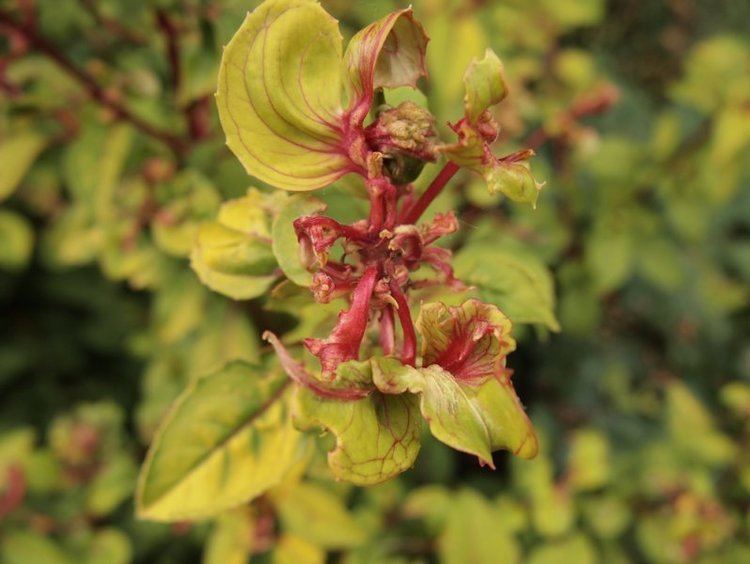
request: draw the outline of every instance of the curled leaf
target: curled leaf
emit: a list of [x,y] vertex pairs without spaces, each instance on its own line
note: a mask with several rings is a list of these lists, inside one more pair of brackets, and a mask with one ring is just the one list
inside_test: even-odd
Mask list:
[[462,167],[468,168],[483,177],[490,193],[501,193],[515,202],[528,203],[535,207],[539,191],[544,184],[536,181],[531,172],[527,161],[535,154],[532,150],[523,150],[501,158],[494,156],[489,146],[497,138],[499,127],[487,109],[501,102],[506,96],[508,91],[503,74],[503,66],[496,54],[488,49],[482,60],[473,59],[464,76],[465,94],[465,117],[451,126],[458,137],[458,141],[438,148],[449,160]]
[[364,28],[353,37],[349,43],[344,58],[350,91],[350,108],[357,121],[363,120],[372,103],[374,90],[381,87],[394,88],[402,86],[415,87],[419,77],[428,75],[425,65],[425,55],[428,38],[421,24],[415,20],[411,7],[394,12]]
[[439,440],[455,449],[477,456],[482,464],[486,464],[494,468],[492,458],[488,431],[480,412],[463,386],[448,372],[436,365],[418,369],[403,364],[395,358],[373,359],[373,378],[378,389],[387,394],[402,394],[409,392],[420,396],[420,408],[422,415],[429,425],[431,433]]
[[345,401],[323,398],[304,388],[296,388],[293,405],[293,418],[298,429],[307,431],[319,426],[331,432],[336,438],[336,446],[328,455],[328,462],[335,476],[359,485],[368,485],[382,482],[397,475],[412,466],[420,447],[420,428],[415,399],[412,395],[386,395],[376,391],[365,398],[353,401]]
[[511,322],[498,308],[475,299],[469,299],[460,306],[450,307],[440,303],[423,304],[415,326],[422,336],[422,347],[423,365],[428,366],[435,364],[440,366],[452,374],[457,379],[466,383],[477,384],[504,372],[506,356],[515,349],[516,342],[511,335]]
[[464,76],[464,83],[466,92],[464,101],[467,120],[473,124],[477,123],[480,114],[488,108],[501,102],[507,95],[508,91],[504,76],[503,66],[500,60],[494,52],[488,48],[482,60],[474,59],[470,64]]
[[290,190],[310,190],[327,185],[349,171],[349,161],[340,144],[341,88],[341,37],[336,21],[316,2],[309,0],[267,0],[246,17],[245,21],[225,49],[221,62],[218,91],[216,95],[221,124],[227,136],[227,144],[251,175],[277,187]]

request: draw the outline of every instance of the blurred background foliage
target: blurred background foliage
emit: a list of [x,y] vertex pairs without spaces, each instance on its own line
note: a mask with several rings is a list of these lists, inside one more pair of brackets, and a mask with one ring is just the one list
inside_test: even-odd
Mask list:
[[[489,196],[473,177],[460,177],[432,207],[458,209],[463,229],[453,242],[459,274],[515,319],[519,348],[510,359],[517,389],[542,435],[542,454],[530,463],[499,455],[497,472],[479,468],[475,461],[426,438],[418,465],[398,479],[366,490],[332,482],[319,453],[270,494],[211,522],[168,526],[133,520],[132,494],[138,465],[165,409],[188,381],[231,358],[259,359],[259,330],[292,328],[300,310],[308,335],[330,314],[296,295],[232,302],[200,285],[186,260],[197,228],[227,198],[240,196],[252,182],[224,146],[212,98],[221,49],[254,2],[246,0],[1,0],[0,19],[0,560],[4,563],[247,562],[469,562],[750,562],[750,40],[750,4],[743,0],[414,0],[414,10],[431,37],[426,101],[441,123],[461,115],[462,76],[467,63],[490,45],[504,60],[512,94],[499,111],[502,152],[533,145],[537,177],[548,181],[535,212]],[[322,2],[341,21],[346,36],[404,3],[386,0]],[[326,190],[331,211],[345,220],[358,215],[345,186]],[[546,289],[548,270],[554,274],[556,306]]]

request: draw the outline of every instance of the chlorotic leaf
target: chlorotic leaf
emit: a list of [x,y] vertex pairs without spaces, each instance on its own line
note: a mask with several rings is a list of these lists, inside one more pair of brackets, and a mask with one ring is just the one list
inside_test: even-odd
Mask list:
[[349,81],[350,93],[350,105],[357,116],[363,118],[372,103],[374,89],[383,87],[392,88],[404,86],[416,87],[416,83],[421,76],[426,76],[425,55],[428,39],[421,24],[414,19],[412,9],[407,8],[392,13],[359,31],[349,42],[344,58]]
[[497,305],[515,323],[528,323],[541,324],[553,331],[559,331],[560,327],[554,313],[555,297],[552,277],[547,267],[540,261],[527,251],[503,247],[488,243],[477,243],[465,247],[456,254],[453,264],[457,276],[466,283],[476,287],[482,300]]
[[265,369],[236,360],[218,371],[197,380],[177,400],[156,434],[141,472],[136,497],[138,515],[143,518],[161,521],[169,521],[207,517],[252,499],[282,481],[286,471],[296,460],[301,436],[293,429],[284,398],[288,380],[279,374],[262,375]]
[[298,388],[295,393],[293,416],[296,426],[301,430],[308,430],[318,427],[326,429],[336,436],[336,446],[328,455],[329,465],[336,477],[360,485],[376,484],[393,477],[411,467],[420,449],[420,428],[416,402],[411,395],[390,396],[374,392],[360,400],[346,401],[323,398],[304,388]]
[[220,120],[230,148],[250,174],[276,187],[291,190],[310,190],[327,185],[349,171],[350,162],[341,148],[340,136],[341,118],[341,37],[336,21],[316,2],[309,0],[267,0],[246,17],[245,21],[224,50],[219,73],[217,99]]
[[0,143],[0,189],[0,201],[6,199],[16,188],[47,143],[47,139],[43,136],[33,132],[19,134],[9,138]]
[[439,440],[455,449],[477,456],[482,464],[486,464],[494,468],[490,446],[489,434],[481,413],[466,391],[451,374],[437,365],[432,365],[426,368],[418,369],[402,364],[399,360],[392,358],[373,359],[373,378],[378,389],[387,394],[401,394],[408,392],[420,395],[420,408],[422,415],[429,425],[431,433]]
[[464,76],[465,92],[465,108],[467,120],[472,123],[476,123],[480,114],[488,108],[501,102],[507,95],[508,91],[504,76],[503,66],[499,58],[491,49],[487,49],[484,58],[472,60]]
[[287,278],[299,286],[309,286],[312,282],[312,275],[304,266],[300,258],[299,245],[293,224],[294,220],[302,216],[311,215],[325,209],[325,204],[313,198],[299,195],[288,198],[274,220],[272,228],[272,249],[278,263]]

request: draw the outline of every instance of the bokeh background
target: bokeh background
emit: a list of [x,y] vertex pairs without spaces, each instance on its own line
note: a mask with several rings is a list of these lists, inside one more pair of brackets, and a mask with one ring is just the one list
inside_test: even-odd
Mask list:
[[[535,211],[488,196],[476,179],[460,175],[433,208],[458,208],[463,231],[453,242],[460,274],[515,318],[519,349],[509,360],[517,389],[542,437],[542,453],[531,463],[499,454],[495,473],[427,438],[416,467],[396,480],[364,490],[331,481],[322,457],[286,495],[264,499],[205,523],[164,525],[134,520],[132,496],[137,469],[160,417],[187,382],[229,358],[256,360],[262,352],[259,331],[294,327],[295,316],[270,310],[266,298],[234,303],[204,288],[190,269],[187,258],[197,224],[213,216],[220,202],[255,185],[225,148],[212,97],[222,47],[255,2],[246,0],[1,0],[0,14],[0,562],[11,564],[240,562],[409,562],[482,563],[750,562],[750,4],[745,0],[413,0],[414,10],[430,34],[427,102],[441,122],[461,116],[462,74],[469,60],[491,46],[505,63],[512,94],[496,113],[503,130],[499,152],[534,146],[536,176],[547,181]],[[404,3],[383,0],[322,2],[341,23],[345,37]],[[340,186],[325,193],[332,212],[347,220],[363,208]],[[489,278],[463,249],[479,247],[499,266]]]

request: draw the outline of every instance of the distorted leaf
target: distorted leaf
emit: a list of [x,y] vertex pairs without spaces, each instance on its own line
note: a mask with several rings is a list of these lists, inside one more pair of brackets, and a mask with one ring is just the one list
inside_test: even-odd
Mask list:
[[34,244],[34,231],[26,218],[12,211],[0,210],[0,268],[8,270],[18,270],[24,268],[28,263],[32,255]]
[[366,485],[379,483],[395,476],[411,467],[419,451],[420,439],[420,429],[417,404],[410,395],[391,396],[374,392],[362,399],[349,401],[322,398],[303,388],[298,388],[295,393],[294,410],[294,422],[300,430],[310,430],[321,427],[331,432],[336,437],[336,446],[328,455],[328,462],[335,476],[359,485]]

